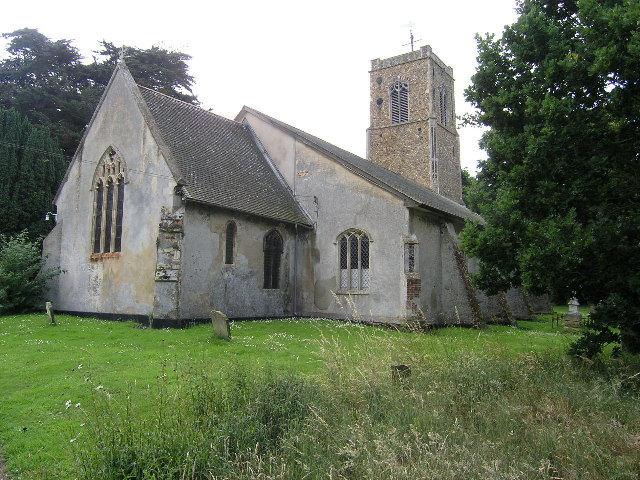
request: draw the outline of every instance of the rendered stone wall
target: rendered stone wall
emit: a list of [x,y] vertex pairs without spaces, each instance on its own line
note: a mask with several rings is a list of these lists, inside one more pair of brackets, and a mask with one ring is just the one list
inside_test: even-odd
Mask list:
[[[246,116],[268,153],[282,171],[296,173],[292,175],[285,175],[296,198],[304,207],[315,224],[314,231],[299,230],[297,271],[299,280],[296,292],[297,314],[333,318],[345,318],[355,314],[365,321],[403,322],[406,315],[406,281],[404,273],[404,238],[407,234],[407,210],[402,200],[349,171],[333,160],[323,155],[255,116]],[[358,229],[368,233],[370,240],[370,286],[367,292],[355,293],[339,292],[338,235],[350,229]]]
[[[182,319],[192,318],[197,319],[208,318],[212,309],[220,311],[230,318],[276,317],[294,314],[293,296],[295,281],[292,260],[295,250],[295,233],[292,226],[233,211],[187,202],[184,221],[184,237],[182,253],[182,269],[180,282],[179,314]],[[279,289],[263,289],[264,273],[264,236],[275,228],[283,238],[283,252],[280,265]],[[228,221],[235,221],[236,227],[233,264],[225,264],[225,234]]]
[[[175,182],[170,171],[135,99],[137,86],[120,71],[114,78],[93,119],[86,136],[68,170],[65,181],[56,199],[58,223],[45,242],[45,254],[52,252],[48,264],[60,266],[65,273],[53,279],[49,297],[57,310],[65,311],[148,316],[152,313],[155,289],[156,243],[161,207],[173,204]],[[94,206],[94,185],[97,163],[109,147],[115,149],[125,164],[125,187],[122,244],[122,252],[99,255],[92,255],[92,241]]]

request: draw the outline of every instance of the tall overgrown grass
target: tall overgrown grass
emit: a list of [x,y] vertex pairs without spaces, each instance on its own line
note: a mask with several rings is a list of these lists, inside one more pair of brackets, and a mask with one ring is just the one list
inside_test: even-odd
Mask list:
[[[78,476],[87,479],[420,479],[636,479],[640,470],[640,404],[633,374],[638,365],[625,369],[569,361],[562,356],[531,353],[515,357],[494,352],[434,356],[414,348],[379,355],[381,338],[370,337],[355,351],[327,338],[321,341],[325,371],[312,377],[231,364],[213,378],[204,367],[180,376],[178,388],[166,389],[163,374],[158,378],[153,415],[128,401],[119,404],[106,390],[94,386],[94,404],[90,409],[87,435],[77,443]],[[411,377],[393,382],[389,367],[400,360],[411,365]]]

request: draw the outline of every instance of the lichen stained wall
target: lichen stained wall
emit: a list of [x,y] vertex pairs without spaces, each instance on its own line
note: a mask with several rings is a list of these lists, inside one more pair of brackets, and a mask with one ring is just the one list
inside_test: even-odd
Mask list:
[[[179,310],[181,319],[207,318],[212,310],[219,310],[231,318],[252,318],[293,315],[292,293],[295,287],[292,261],[295,249],[295,236],[292,226],[242,213],[188,202],[184,219],[184,232]],[[264,289],[264,236],[273,229],[277,230],[283,238],[283,251],[281,259],[278,289]],[[236,223],[236,229],[233,264],[225,264],[226,229],[230,220]]]
[[[50,296],[56,309],[67,311],[148,315],[153,309],[154,275],[156,260],[156,242],[161,206],[172,204],[175,183],[158,147],[134,99],[135,85],[120,71],[115,77],[94,118],[86,137],[68,171],[68,177],[57,198],[58,223],[45,242],[45,254],[50,251],[55,253],[50,260],[50,264],[55,261],[65,272],[53,281]],[[122,243],[122,253],[92,259],[94,202],[94,176],[98,162],[109,146],[113,147],[125,163],[125,186]]]

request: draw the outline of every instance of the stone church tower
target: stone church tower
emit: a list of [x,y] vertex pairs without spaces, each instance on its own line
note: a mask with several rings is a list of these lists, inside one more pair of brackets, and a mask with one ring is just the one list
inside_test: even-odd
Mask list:
[[370,111],[371,125],[367,132],[367,158],[372,161],[417,183],[457,202],[462,204],[460,167],[459,138],[456,128],[455,116],[453,71],[434,54],[430,46],[423,46],[419,50],[383,60],[373,59],[370,75]]

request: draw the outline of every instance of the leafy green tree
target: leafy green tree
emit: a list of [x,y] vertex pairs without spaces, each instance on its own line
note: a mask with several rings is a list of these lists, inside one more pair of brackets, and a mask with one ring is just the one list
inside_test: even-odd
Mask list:
[[0,224],[0,234],[16,235],[26,229],[31,240],[43,236],[51,229],[52,222],[44,222],[45,214],[51,210],[53,200],[67,167],[67,160],[57,143],[46,128],[34,125],[14,110],[0,110],[0,203],[3,207],[3,220]]
[[480,172],[474,177],[465,169],[461,170],[462,190],[463,201],[467,207],[474,212],[481,214],[485,209],[489,207],[493,199],[490,191],[487,187],[482,172]]
[[47,280],[61,273],[59,268],[51,267],[43,270],[45,261],[42,257],[39,242],[29,240],[25,231],[15,236],[9,237],[0,234],[0,314],[16,312],[23,312],[35,309],[42,300],[42,294]]
[[465,96],[477,107],[476,123],[490,127],[481,142],[489,157],[482,162],[479,177],[488,191],[485,200],[490,208],[481,209],[488,225],[470,224],[463,233],[463,247],[481,260],[477,284],[491,292],[520,285],[535,293],[549,293],[563,301],[573,296],[596,305],[589,330],[574,347],[576,353],[594,355],[605,343],[620,342],[627,351],[640,353],[640,105],[640,3],[636,0],[575,0],[569,1],[521,0],[518,21],[505,29],[500,39],[493,36],[477,37],[479,65]]
[[68,156],[73,154],[110,77],[121,51],[125,52],[125,59],[134,78],[141,84],[193,104],[199,103],[191,90],[193,79],[188,73],[188,55],[154,46],[148,49],[129,47],[121,49],[106,41],[101,42],[102,49],[96,53],[92,63],[84,64],[80,53],[70,40],[52,40],[34,29],[26,28],[2,35],[9,40],[7,51],[8,57],[0,61],[0,108],[13,108],[37,124],[47,126],[58,140]]

